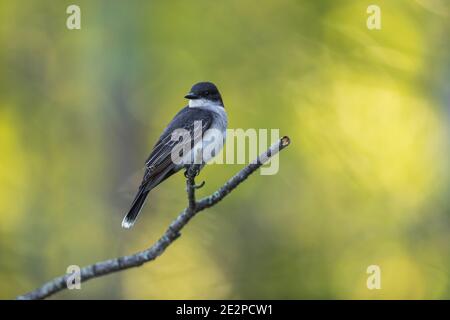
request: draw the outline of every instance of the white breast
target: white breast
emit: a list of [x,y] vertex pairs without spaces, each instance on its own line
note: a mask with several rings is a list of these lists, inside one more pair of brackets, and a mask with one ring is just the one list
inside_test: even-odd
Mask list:
[[209,103],[204,103],[206,102],[191,105],[191,101],[198,101],[203,99],[199,99],[197,100],[190,100],[189,105],[192,108],[198,108],[210,111],[213,113],[213,120],[211,126],[207,131],[203,133],[203,143],[197,143],[193,148],[190,153],[186,155],[184,159],[185,163],[189,163],[193,159],[192,153],[193,151],[196,156],[199,152],[203,152],[203,162],[206,163],[213,158],[210,153],[205,153],[201,150],[216,150],[215,155],[217,155],[223,147],[226,138],[227,120],[227,114],[223,106]]

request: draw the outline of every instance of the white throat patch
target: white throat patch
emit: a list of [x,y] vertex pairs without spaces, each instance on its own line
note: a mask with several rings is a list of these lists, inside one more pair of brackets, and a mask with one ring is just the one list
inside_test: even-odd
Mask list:
[[210,100],[204,99],[190,99],[189,102],[189,107],[191,108],[202,107],[206,107],[220,105],[217,103],[215,103]]

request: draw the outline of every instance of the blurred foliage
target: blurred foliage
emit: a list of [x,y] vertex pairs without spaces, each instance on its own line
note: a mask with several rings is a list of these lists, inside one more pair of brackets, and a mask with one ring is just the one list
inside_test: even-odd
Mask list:
[[[145,266],[85,283],[81,290],[65,291],[55,298],[346,298],[450,298],[449,108],[450,104],[450,4],[447,0],[246,1],[100,1],[0,0],[0,298],[13,298],[64,272],[69,264],[81,265],[142,250],[154,242],[186,203],[183,175],[173,177],[152,193],[139,221],[130,232],[119,227],[141,178],[143,162],[164,126],[185,102],[182,97],[192,84],[203,79],[215,82],[223,94],[231,128],[280,128],[280,133],[290,135],[293,145],[280,156],[280,172],[272,177],[255,175],[228,198],[192,221],[175,244],[156,261]],[[207,165],[201,175],[208,182],[198,195],[207,195],[243,165]],[[67,5],[77,3],[82,9],[82,30],[69,31],[65,26]],[[382,267],[382,290],[368,290],[366,268],[373,263]],[[378,3],[382,11],[382,30],[367,30],[367,6]]]

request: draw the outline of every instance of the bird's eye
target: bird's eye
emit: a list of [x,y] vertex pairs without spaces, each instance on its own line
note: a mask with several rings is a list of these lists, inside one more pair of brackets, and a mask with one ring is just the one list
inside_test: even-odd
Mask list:
[[205,91],[204,94],[206,96],[210,95],[209,94],[209,91]]

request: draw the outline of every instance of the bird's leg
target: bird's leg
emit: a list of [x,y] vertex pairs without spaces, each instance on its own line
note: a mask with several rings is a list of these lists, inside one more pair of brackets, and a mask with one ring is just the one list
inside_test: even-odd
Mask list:
[[[184,175],[187,179],[191,178],[192,179],[196,177],[200,172],[200,166],[199,164],[196,164],[186,167],[186,172],[185,170]],[[203,182],[198,185],[195,185],[194,183],[193,187],[194,189],[198,189],[202,188],[205,184],[205,181],[201,181]]]
[[186,178],[194,178],[199,174],[200,170],[199,166],[194,164],[195,165],[192,165],[186,166],[186,170],[184,174]]
[[[191,167],[194,172],[195,176],[196,176],[200,173],[201,165],[199,164],[195,164],[192,166]],[[203,187],[204,186],[206,182],[204,181],[203,180],[200,184],[196,185],[194,185],[195,190],[196,189],[199,189]]]

